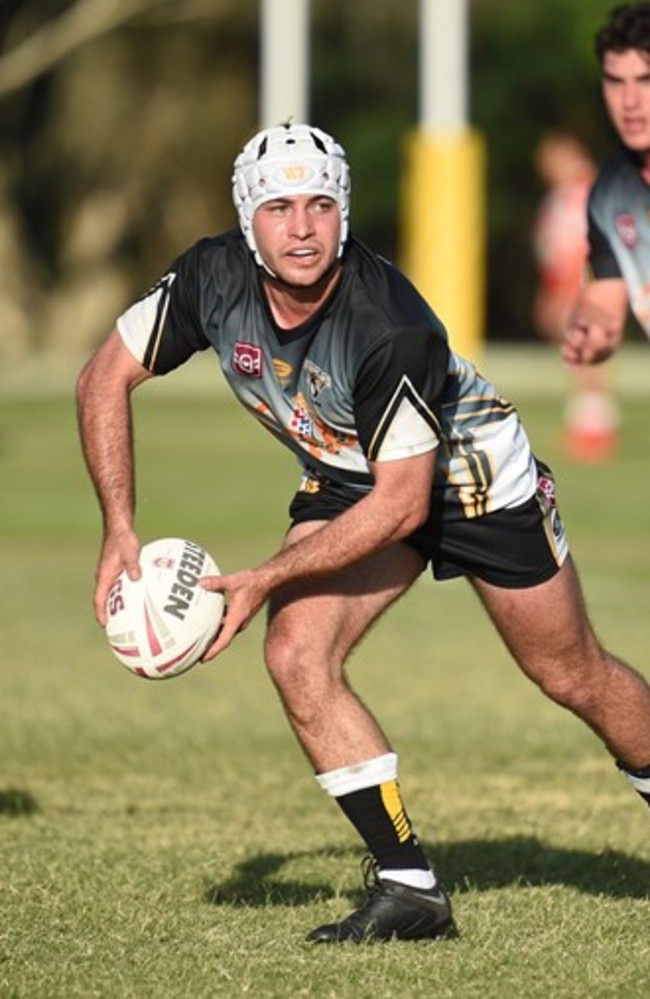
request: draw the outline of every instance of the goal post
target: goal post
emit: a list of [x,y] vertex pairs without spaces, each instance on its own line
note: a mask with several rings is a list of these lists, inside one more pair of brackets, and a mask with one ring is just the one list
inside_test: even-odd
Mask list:
[[418,0],[419,24],[419,119],[417,128],[406,138],[400,190],[400,233],[402,262],[406,272],[446,325],[452,347],[470,360],[478,360],[484,340],[485,254],[485,197],[486,149],[479,132],[468,125],[469,0]]
[[485,217],[484,195],[485,155],[484,142],[478,132],[469,129],[455,135],[434,135],[420,130],[409,135],[405,141],[401,199],[401,226],[402,264],[407,274],[446,326],[452,348],[475,363],[480,357],[484,338],[485,258]]

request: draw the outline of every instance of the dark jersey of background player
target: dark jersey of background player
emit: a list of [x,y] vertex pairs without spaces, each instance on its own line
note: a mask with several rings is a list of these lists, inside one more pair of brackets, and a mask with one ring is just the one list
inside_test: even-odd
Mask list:
[[618,155],[607,161],[601,169],[590,195],[588,207],[589,239],[589,265],[593,279],[622,279],[625,283],[631,309],[646,335],[650,336],[650,187],[639,172],[639,156],[622,148]]
[[595,36],[595,50],[601,71],[601,89],[606,110],[621,150],[603,165],[592,191],[589,204],[590,277],[580,293],[563,338],[562,355],[572,365],[597,364],[609,358],[623,342],[630,307],[646,334],[650,335],[650,225],[648,219],[650,204],[650,2],[615,6]]

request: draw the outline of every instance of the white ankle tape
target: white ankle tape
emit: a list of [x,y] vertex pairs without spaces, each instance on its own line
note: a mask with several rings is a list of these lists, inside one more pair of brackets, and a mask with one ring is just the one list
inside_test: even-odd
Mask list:
[[622,772],[624,775],[631,783],[637,791],[643,794],[650,794],[650,777],[641,777],[634,775],[623,769]]
[[397,780],[397,766],[398,758],[396,753],[389,753],[360,763],[315,775],[316,780],[321,788],[333,797],[337,797],[393,780]]

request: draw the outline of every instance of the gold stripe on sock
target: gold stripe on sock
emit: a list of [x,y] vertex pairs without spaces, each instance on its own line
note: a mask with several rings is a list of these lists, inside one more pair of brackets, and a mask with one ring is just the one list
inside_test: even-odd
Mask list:
[[402,843],[406,842],[412,834],[412,830],[410,822],[405,812],[400,793],[398,784],[396,780],[391,780],[380,785],[380,791],[383,805],[387,812],[395,829],[399,842]]

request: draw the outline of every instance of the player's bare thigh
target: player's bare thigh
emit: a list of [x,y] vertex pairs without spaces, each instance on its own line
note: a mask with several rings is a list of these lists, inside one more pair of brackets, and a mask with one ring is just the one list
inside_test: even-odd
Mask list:
[[[302,646],[308,647],[311,660],[320,658],[332,663],[341,662],[384,610],[410,588],[425,566],[424,560],[415,550],[404,544],[396,543],[367,559],[321,580],[300,583],[285,588],[273,597],[269,606],[267,649],[279,643],[290,645],[295,656]],[[294,543],[324,525],[319,520],[297,524],[287,535],[285,546]]]
[[589,667],[600,655],[600,648],[588,618],[580,585],[572,560],[569,556],[558,573],[544,583],[525,589],[507,589],[494,586],[478,579],[472,581],[495,625],[515,659],[530,678],[539,682],[551,671],[561,670],[565,673]]

